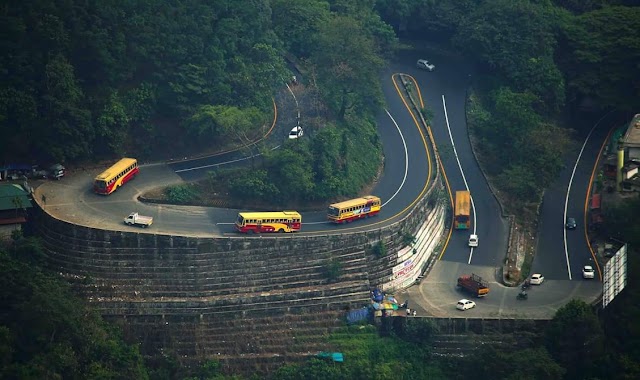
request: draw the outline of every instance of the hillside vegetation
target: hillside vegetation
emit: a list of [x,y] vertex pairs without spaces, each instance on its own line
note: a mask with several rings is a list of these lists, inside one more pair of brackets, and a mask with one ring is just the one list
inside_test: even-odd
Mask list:
[[414,40],[428,40],[464,55],[476,68],[472,78],[474,90],[468,114],[469,125],[478,141],[475,145],[496,188],[510,200],[511,213],[525,207],[535,208],[542,192],[557,176],[563,165],[564,155],[576,147],[572,142],[574,132],[585,134],[605,111],[613,110],[628,114],[640,112],[640,80],[637,75],[640,59],[640,9],[637,2],[609,0],[587,1],[559,0],[552,1],[508,0],[451,0],[431,1],[409,0],[376,0],[376,7],[383,19],[391,24],[401,37]]

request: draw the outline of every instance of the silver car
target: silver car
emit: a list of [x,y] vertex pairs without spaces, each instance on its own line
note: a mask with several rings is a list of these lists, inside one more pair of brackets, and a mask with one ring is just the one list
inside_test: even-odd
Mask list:
[[417,68],[429,71],[434,71],[435,69],[435,65],[431,63],[427,60],[423,59],[419,59],[416,64]]

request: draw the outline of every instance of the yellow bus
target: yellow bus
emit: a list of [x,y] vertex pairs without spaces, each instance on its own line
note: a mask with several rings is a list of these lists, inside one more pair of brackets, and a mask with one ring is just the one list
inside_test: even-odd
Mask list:
[[235,227],[238,232],[247,233],[280,232],[279,233],[300,231],[302,218],[298,212],[294,211],[283,211],[279,212],[240,212],[235,223]]
[[381,201],[379,197],[371,195],[368,195],[363,197],[332,204],[328,208],[328,220],[334,223],[348,223],[354,220],[371,217],[378,214],[381,208]]
[[137,160],[133,158],[123,158],[100,174],[94,178],[93,190],[98,194],[108,195],[117,190],[117,188],[123,185],[134,178],[139,172]]
[[470,191],[456,191],[455,207],[454,228],[457,229],[470,229]]

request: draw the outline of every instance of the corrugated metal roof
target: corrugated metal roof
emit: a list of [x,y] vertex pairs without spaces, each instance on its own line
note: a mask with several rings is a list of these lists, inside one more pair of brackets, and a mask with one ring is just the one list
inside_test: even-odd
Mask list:
[[640,114],[636,114],[631,121],[623,138],[623,145],[626,147],[640,147]]
[[17,184],[0,184],[0,210],[13,210],[17,208],[32,208],[31,200],[28,193],[21,185]]

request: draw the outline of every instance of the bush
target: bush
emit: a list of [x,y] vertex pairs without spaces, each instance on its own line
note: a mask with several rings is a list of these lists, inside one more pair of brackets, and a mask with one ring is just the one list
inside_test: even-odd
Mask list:
[[382,257],[386,255],[386,247],[382,241],[380,241],[374,245],[372,249],[374,255],[378,257]]
[[172,186],[166,189],[166,194],[167,198],[170,203],[185,204],[195,201],[198,197],[198,192],[196,188],[189,184],[179,184],[181,185]]
[[325,263],[324,267],[324,271],[327,278],[330,282],[336,281],[342,273],[343,267],[342,263],[335,259],[330,259]]

